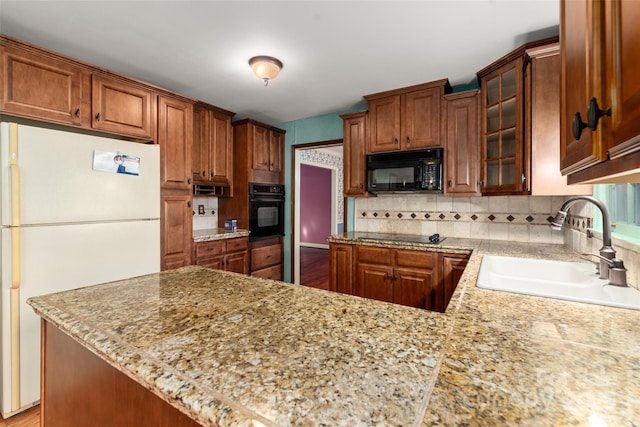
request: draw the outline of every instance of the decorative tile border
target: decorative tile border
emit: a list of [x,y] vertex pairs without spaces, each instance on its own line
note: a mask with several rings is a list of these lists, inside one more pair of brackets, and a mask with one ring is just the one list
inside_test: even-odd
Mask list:
[[433,221],[440,222],[444,221],[453,222],[466,222],[504,224],[516,224],[549,225],[554,218],[547,213],[543,214],[514,214],[506,212],[492,213],[476,213],[445,211],[402,211],[380,210],[374,210],[372,211],[362,211],[358,214],[360,218],[371,220],[398,220],[421,221]]
[[573,215],[569,213],[565,221],[565,226],[571,229],[578,230],[578,231],[586,233],[587,229],[591,229],[593,226],[593,218],[586,217],[577,215]]

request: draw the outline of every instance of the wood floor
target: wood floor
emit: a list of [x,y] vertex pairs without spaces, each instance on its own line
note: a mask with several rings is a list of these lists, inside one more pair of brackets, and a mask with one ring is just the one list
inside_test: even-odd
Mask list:
[[304,247],[300,246],[300,281],[301,285],[327,290],[329,289],[330,266],[329,263],[329,249]]
[[0,417],[0,427],[40,427],[40,407],[39,405],[35,407],[9,418],[5,420]]
[[[300,251],[301,285],[328,290],[329,288],[329,249],[301,247]],[[38,406],[5,420],[0,417],[0,427],[40,427],[40,407]]]

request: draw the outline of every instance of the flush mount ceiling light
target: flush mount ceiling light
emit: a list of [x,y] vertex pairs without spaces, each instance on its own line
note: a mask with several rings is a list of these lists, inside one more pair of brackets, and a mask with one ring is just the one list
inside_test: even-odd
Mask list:
[[250,59],[249,63],[255,75],[259,78],[264,80],[266,87],[269,81],[277,77],[279,73],[283,66],[282,62],[275,58],[268,56],[255,56]]

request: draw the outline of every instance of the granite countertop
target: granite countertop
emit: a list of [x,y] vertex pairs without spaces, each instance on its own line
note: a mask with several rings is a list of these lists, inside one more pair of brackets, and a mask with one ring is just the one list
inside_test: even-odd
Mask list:
[[222,228],[214,228],[210,229],[194,230],[193,233],[193,242],[200,242],[236,238],[249,236],[250,233],[249,230],[242,229],[238,229],[234,231],[229,231]]
[[[640,416],[640,311],[627,310],[484,290],[474,286],[482,257],[486,253],[572,260],[577,256],[563,246],[456,239],[447,239],[436,247],[424,244],[424,250],[471,252],[471,257],[446,312],[438,313],[288,284],[192,266],[151,275],[29,299],[35,311],[107,361],[204,425],[404,425],[636,425]],[[335,237],[335,242],[356,242],[344,235]],[[408,245],[390,241],[389,245]]]

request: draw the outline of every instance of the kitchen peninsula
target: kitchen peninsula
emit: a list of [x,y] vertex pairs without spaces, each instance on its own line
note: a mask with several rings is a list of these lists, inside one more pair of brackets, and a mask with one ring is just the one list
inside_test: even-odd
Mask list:
[[[125,377],[184,419],[172,425],[241,425],[245,426],[332,425],[585,425],[599,421],[612,425],[636,425],[640,416],[640,312],[490,291],[474,286],[482,256],[486,253],[571,260],[576,258],[566,247],[450,238],[433,250],[467,250],[472,253],[467,267],[444,314],[194,266],[31,299],[29,303],[44,320],[44,393],[42,415],[47,427],[68,423],[62,416],[82,417],[82,412],[98,411],[111,404],[92,405],[89,396],[101,386],[73,394],[73,386],[52,393],[56,379],[73,385],[82,378],[62,379],[60,369],[72,377],[82,364],[56,358],[56,353],[74,347],[115,372],[111,376]],[[132,424],[148,425],[151,414],[144,411],[141,398],[133,399],[124,392],[127,386],[105,394],[119,410],[101,415],[114,418],[127,409],[141,417]],[[75,399],[66,415],[58,412],[60,400]],[[115,425],[114,419],[104,419],[104,425]],[[118,407],[117,399],[129,403]]]

